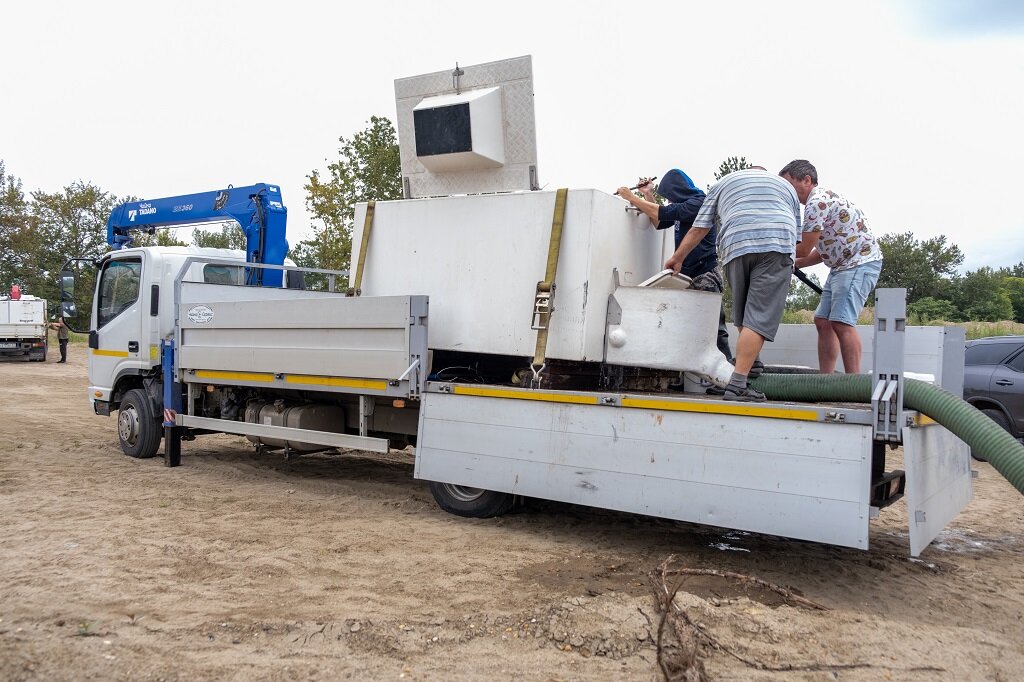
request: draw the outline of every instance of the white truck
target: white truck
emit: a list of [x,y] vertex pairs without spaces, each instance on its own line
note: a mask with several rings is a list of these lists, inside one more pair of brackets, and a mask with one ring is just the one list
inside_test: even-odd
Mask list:
[[[180,439],[212,432],[245,434],[257,448],[291,455],[349,449],[376,451],[415,445],[415,476],[426,480],[442,508],[466,516],[491,516],[508,510],[518,496],[536,497],[867,549],[870,519],[904,495],[915,512],[910,514],[911,553],[918,554],[972,496],[967,446],[943,427],[911,411],[892,413],[893,395],[865,405],[818,403],[731,404],[700,393],[668,393],[664,388],[684,370],[713,378],[718,294],[638,286],[663,258],[663,238],[602,191],[565,192],[565,218],[555,284],[555,311],[539,319],[534,313],[552,301],[536,285],[543,280],[556,192],[540,192],[377,203],[370,221],[358,212],[372,232],[356,257],[362,271],[361,293],[246,286],[242,272],[256,268],[297,273],[296,267],[247,263],[242,252],[157,247],[112,251],[101,260],[90,335],[89,388],[96,413],[116,416],[122,450],[132,457],[152,457],[165,436],[164,455],[169,466],[180,462]],[[913,350],[923,361],[916,369],[955,381],[957,345],[938,332]],[[498,264],[472,256],[514,230],[517,237]],[[887,468],[887,445],[899,443],[904,447],[904,470]],[[538,334],[547,335],[545,362],[534,363]],[[898,350],[897,364],[913,356]]]
[[[253,185],[238,199],[238,189],[123,205],[110,219],[108,242],[130,247],[130,228],[214,218],[231,205],[249,240],[246,253],[177,248],[129,248],[112,251],[100,259],[90,326],[89,391],[96,413],[116,416],[122,451],[133,457],[154,457],[163,437],[165,464],[179,465],[181,441],[213,431],[246,435],[257,449],[296,454],[415,447],[415,477],[425,479],[440,507],[463,516],[488,517],[507,511],[519,497],[534,497],[867,549],[870,520],[897,500],[906,499],[910,552],[917,556],[972,497],[968,446],[946,428],[903,404],[904,369],[930,375],[934,382],[958,392],[963,372],[963,330],[906,328],[903,290],[879,291],[864,402],[784,399],[761,404],[733,404],[705,394],[697,380],[721,382],[728,367],[715,347],[719,294],[650,285],[673,245],[669,231],[658,232],[619,199],[598,190],[540,191],[520,118],[533,119],[528,57],[493,69],[488,65],[396,81],[405,199],[356,206],[352,279],[346,291],[336,286],[347,273],[303,270],[284,264],[283,230],[269,229],[284,210],[275,185]],[[814,354],[814,337],[797,337],[772,361],[787,365],[785,353]],[[689,393],[667,391],[684,372]],[[903,447],[902,469],[889,454],[897,444]],[[315,279],[327,284],[321,291],[302,288]]]
[[26,356],[31,361],[45,362],[48,348],[47,319],[47,300],[28,295],[21,295],[17,297],[8,296],[0,297],[0,356]]

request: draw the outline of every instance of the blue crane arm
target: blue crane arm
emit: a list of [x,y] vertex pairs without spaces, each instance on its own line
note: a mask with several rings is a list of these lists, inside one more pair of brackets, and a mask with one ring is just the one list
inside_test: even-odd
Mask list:
[[[237,221],[246,234],[246,261],[251,263],[283,265],[289,247],[285,237],[287,213],[278,186],[261,183],[245,187],[230,187],[225,189],[180,196],[124,203],[114,209],[108,221],[107,230],[107,243],[114,249],[129,248],[133,242],[132,231],[206,222]],[[247,276],[250,283],[268,286],[281,286],[281,271],[252,268]]]

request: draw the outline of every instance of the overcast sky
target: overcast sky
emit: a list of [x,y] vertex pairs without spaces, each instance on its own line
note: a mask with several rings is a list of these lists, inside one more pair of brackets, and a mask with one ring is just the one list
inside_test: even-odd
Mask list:
[[263,2],[18,2],[5,6],[0,25],[4,63],[0,104],[0,160],[31,190],[53,191],[81,179],[119,196],[161,197],[263,182],[278,183],[289,211],[289,237],[293,243],[310,234],[303,189],[306,174],[336,157],[337,139],[364,129],[371,114],[395,118],[394,79],[529,54],[533,57],[540,183],[548,188],[613,188],[677,166],[705,186],[722,160],[736,154],[775,171],[793,158],[808,158],[818,167],[821,185],[840,191],[865,211],[876,233],[911,231],[920,238],[944,234],[964,250],[967,269],[1024,261],[1024,3],[1015,0],[804,2],[727,1],[639,3],[575,2]]

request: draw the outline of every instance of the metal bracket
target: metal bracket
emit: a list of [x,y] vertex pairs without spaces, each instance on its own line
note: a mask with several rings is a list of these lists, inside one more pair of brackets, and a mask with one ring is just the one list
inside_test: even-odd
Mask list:
[[876,293],[873,376],[876,383],[872,395],[872,414],[875,440],[896,443],[902,441],[903,415],[903,399],[906,305],[906,289],[877,289]]
[[536,330],[544,330],[548,328],[551,314],[554,312],[553,303],[555,291],[555,285],[544,282],[538,282],[536,291],[534,308],[531,329]]
[[403,373],[400,377],[398,377],[397,381],[401,381],[406,380],[413,371],[418,367],[420,363],[420,359],[416,358],[413,362]]
[[872,409],[875,440],[894,442],[900,442],[902,438],[902,377],[899,373],[888,377],[879,378],[872,394]]
[[359,395],[359,433],[360,437],[366,437],[368,433],[368,425],[369,417],[373,416],[375,403],[373,397],[364,395]]

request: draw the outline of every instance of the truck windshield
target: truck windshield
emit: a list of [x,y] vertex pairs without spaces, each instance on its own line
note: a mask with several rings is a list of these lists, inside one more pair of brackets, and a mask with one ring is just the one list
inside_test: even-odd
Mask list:
[[102,272],[97,305],[97,323],[98,329],[102,327],[136,302],[139,295],[141,267],[141,258],[136,258],[109,261],[105,266]]

